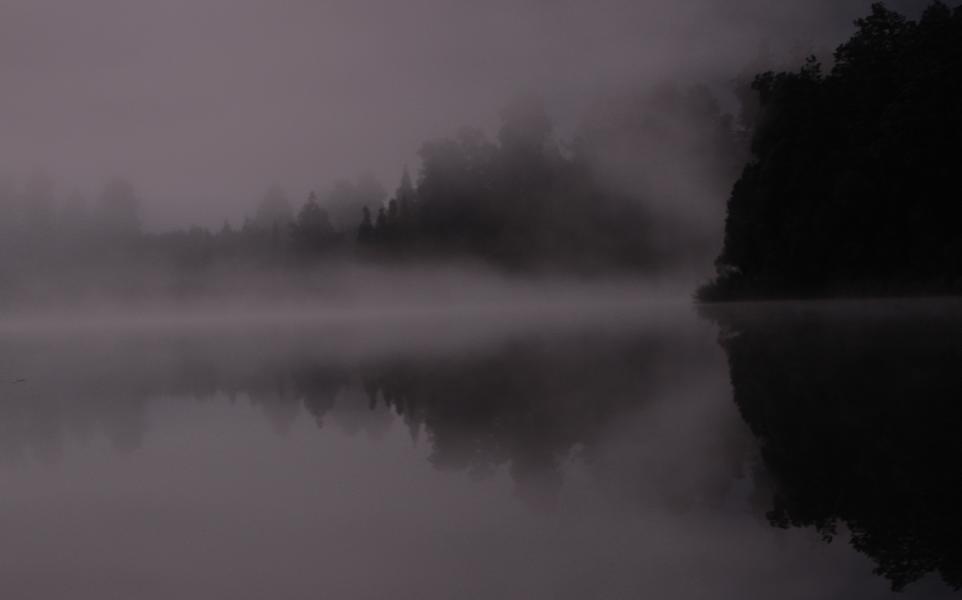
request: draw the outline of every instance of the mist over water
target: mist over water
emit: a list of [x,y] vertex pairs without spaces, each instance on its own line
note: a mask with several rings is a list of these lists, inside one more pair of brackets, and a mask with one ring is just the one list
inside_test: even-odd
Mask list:
[[[508,274],[484,267],[459,263],[442,266],[420,266],[388,268],[350,264],[332,265],[305,272],[265,271],[206,272],[202,286],[185,290],[170,286],[164,275],[147,275],[148,284],[134,293],[118,293],[114,290],[87,289],[68,295],[56,292],[31,297],[29,302],[12,300],[0,318],[0,331],[8,335],[49,332],[52,336],[70,333],[196,331],[197,327],[214,331],[288,329],[325,327],[353,335],[372,333],[375,339],[396,328],[441,344],[462,337],[550,326],[565,328],[591,323],[617,329],[620,318],[657,324],[660,314],[676,312],[689,302],[691,278],[649,279],[636,277],[576,278],[569,276]],[[423,329],[424,323],[451,323],[451,328]]]
[[88,0],[4,0],[0,11],[0,598],[412,598],[681,598],[949,598],[962,589],[962,439],[957,434],[962,393],[962,303],[951,298],[707,303],[703,300],[855,294],[943,293],[962,289],[950,157],[962,78],[956,47],[962,8],[892,1],[906,17],[864,0],[784,2],[749,0],[448,1]]
[[[37,598],[69,592],[76,597],[165,597],[184,589],[202,597],[391,597],[626,598],[657,592],[668,597],[886,597],[890,581],[874,573],[879,547],[909,565],[935,558],[902,597],[948,597],[936,573],[949,565],[954,522],[940,511],[938,529],[916,528],[909,546],[865,537],[890,530],[865,515],[888,514],[898,523],[912,523],[904,503],[871,509],[862,480],[845,474],[852,460],[874,486],[892,482],[881,460],[865,461],[874,446],[856,433],[884,430],[906,467],[918,474],[913,485],[936,488],[954,472],[927,451],[951,440],[933,428],[953,415],[950,361],[960,348],[954,334],[934,348],[922,343],[930,327],[959,329],[952,304],[848,304],[812,309],[790,305],[698,315],[687,303],[669,301],[592,311],[584,301],[557,313],[512,321],[509,311],[435,314],[425,319],[394,318],[266,323],[227,320],[216,327],[93,327],[55,335],[51,326],[4,335],[0,348],[0,482],[2,581],[12,597]],[[826,446],[823,488],[801,483],[808,474],[791,460],[818,460],[769,414],[777,408],[800,423],[820,423],[819,439],[848,440]],[[879,412],[853,430],[845,420],[820,411],[812,402],[835,388],[877,404]],[[802,517],[833,493],[836,472],[859,504],[840,504],[834,544],[824,543],[825,524],[807,525]],[[888,413],[907,399],[908,386],[928,398],[929,411],[912,422]],[[877,386],[860,373],[887,355],[905,365]],[[820,376],[793,385],[788,367],[818,359]],[[912,431],[928,431],[929,445],[913,445]],[[787,529],[775,515],[786,507],[793,512]],[[923,380],[911,377],[922,364],[929,364]],[[850,526],[863,544],[847,545]],[[947,357],[944,363],[923,362],[933,353]]]

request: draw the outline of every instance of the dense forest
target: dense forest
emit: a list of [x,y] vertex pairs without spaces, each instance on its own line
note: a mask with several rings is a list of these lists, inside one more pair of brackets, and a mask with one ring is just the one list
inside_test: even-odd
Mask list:
[[[147,293],[158,288],[136,282],[143,273],[165,272],[165,287],[193,289],[204,285],[208,267],[291,269],[347,259],[392,264],[470,259],[514,272],[621,273],[658,275],[699,272],[722,245],[715,279],[698,291],[702,300],[777,297],[951,293],[962,291],[962,208],[955,153],[962,142],[962,11],[935,1],[915,22],[876,3],[868,16],[857,21],[854,35],[837,49],[830,70],[812,57],[800,68],[733,77],[731,110],[723,109],[715,91],[703,86],[672,86],[615,94],[590,105],[571,134],[561,138],[542,101],[535,97],[522,97],[504,107],[496,140],[473,128],[422,144],[418,171],[405,171],[392,194],[372,174],[341,181],[294,199],[275,184],[238,227],[226,221],[219,230],[196,227],[159,233],[144,229],[136,189],[122,178],[110,181],[92,204],[78,194],[58,197],[52,177],[38,174],[23,180],[0,179],[0,302],[23,289],[126,287]],[[772,66],[772,60],[752,64],[753,74]],[[725,218],[724,196],[731,190]]]
[[834,53],[834,66],[827,72],[813,56],[798,72],[769,72],[758,76],[752,85],[761,103],[750,147],[753,157],[734,186],[728,205],[724,246],[717,260],[718,278],[699,292],[703,299],[950,293],[962,291],[962,202],[962,185],[958,176],[958,150],[962,143],[962,6],[953,10],[936,1],[915,22],[876,3],[870,15],[856,22],[857,32]]
[[521,97],[501,110],[501,126],[494,141],[478,129],[464,128],[454,136],[425,142],[420,150],[420,168],[413,176],[406,168],[394,192],[389,194],[373,175],[364,175],[307,193],[300,204],[279,185],[272,185],[239,227],[226,223],[214,231],[201,227],[154,233],[142,225],[141,199],[131,182],[113,179],[91,203],[78,194],[60,198],[53,177],[39,173],[24,180],[0,180],[0,274],[6,283],[0,295],[27,288],[117,288],[145,295],[158,291],[156,282],[142,283],[147,274],[166,273],[162,288],[194,289],[206,285],[211,267],[268,272],[309,268],[320,263],[349,260],[391,265],[468,260],[515,272],[547,271],[586,274],[619,271],[654,273],[705,262],[719,238],[723,203],[713,199],[715,218],[691,217],[685,200],[697,196],[700,203],[737,174],[744,137],[708,87],[666,85],[650,90],[635,90],[594,103],[570,137],[561,140],[539,97]]

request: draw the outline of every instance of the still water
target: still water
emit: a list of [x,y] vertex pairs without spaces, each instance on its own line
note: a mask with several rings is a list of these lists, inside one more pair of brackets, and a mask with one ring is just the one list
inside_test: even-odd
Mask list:
[[13,327],[0,340],[0,595],[4,598],[412,598],[950,598],[962,580],[962,439],[959,435],[962,393],[962,306],[951,301],[748,305],[698,309],[682,302],[645,307],[557,307],[532,318],[486,310],[456,314],[244,323],[225,318],[211,325],[137,327]]

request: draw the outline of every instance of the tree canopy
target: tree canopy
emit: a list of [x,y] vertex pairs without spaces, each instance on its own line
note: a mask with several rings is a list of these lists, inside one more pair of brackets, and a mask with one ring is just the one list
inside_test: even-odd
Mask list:
[[757,296],[816,296],[842,294],[885,294],[955,292],[962,290],[962,206],[957,154],[962,138],[962,7],[953,10],[936,1],[915,22],[877,3],[868,16],[856,22],[857,32],[835,52],[835,63],[827,73],[814,56],[798,71],[759,74],[753,85],[761,104],[751,147],[753,156],[735,185],[728,204],[724,245],[717,262],[718,278],[700,292],[705,299]]

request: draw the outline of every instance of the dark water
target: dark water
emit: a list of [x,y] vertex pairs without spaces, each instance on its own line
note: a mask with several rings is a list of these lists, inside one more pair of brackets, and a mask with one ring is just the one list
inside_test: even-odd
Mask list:
[[491,314],[361,325],[231,326],[57,332],[55,328],[9,333],[0,342],[0,592],[2,598],[889,598],[949,598],[962,580],[962,435],[962,308],[952,302],[883,302],[863,304],[756,305],[696,310],[683,304],[589,318],[561,316],[522,327]]

